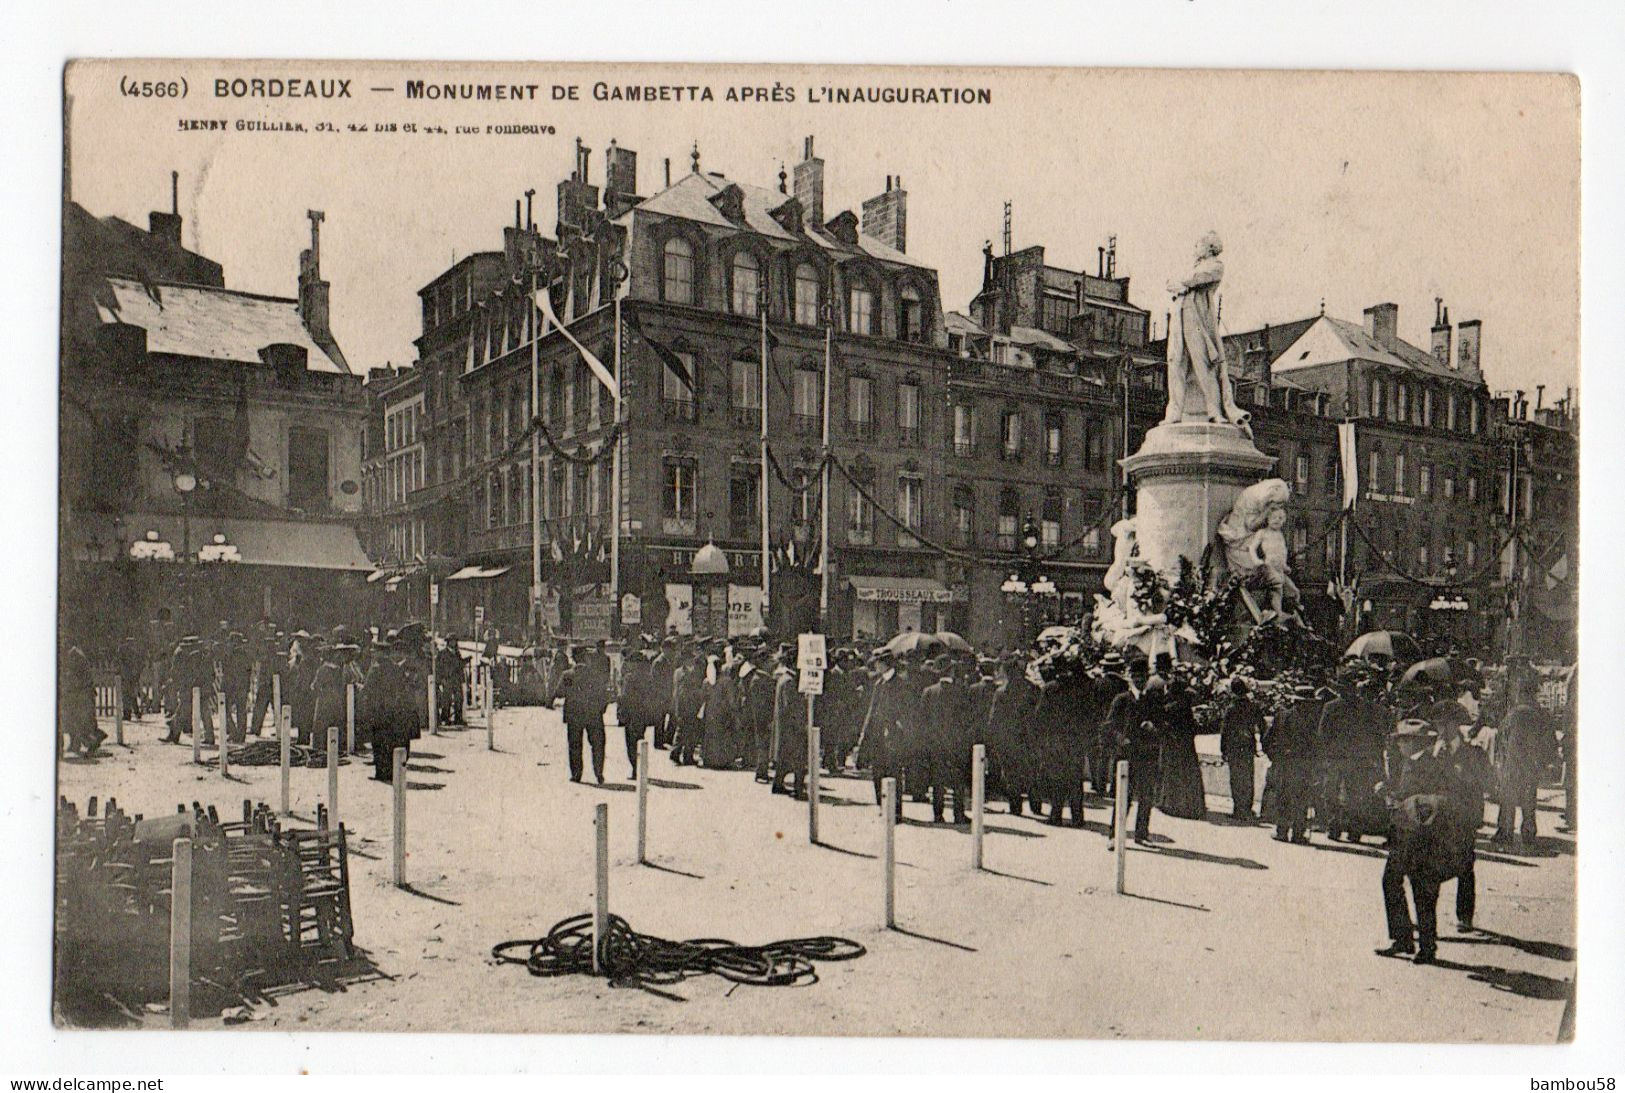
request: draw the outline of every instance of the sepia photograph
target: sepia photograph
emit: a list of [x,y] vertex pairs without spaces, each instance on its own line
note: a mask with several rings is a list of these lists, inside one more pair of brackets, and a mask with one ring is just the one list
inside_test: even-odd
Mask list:
[[55,765],[50,1020],[57,1030],[487,1033],[1553,1045],[1574,1040],[1578,1008],[1581,86],[1572,74],[215,59],[71,59],[62,74]]

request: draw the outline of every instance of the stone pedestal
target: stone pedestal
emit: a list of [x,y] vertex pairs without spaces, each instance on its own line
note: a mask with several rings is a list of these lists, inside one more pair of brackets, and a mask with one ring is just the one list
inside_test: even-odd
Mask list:
[[1219,521],[1230,511],[1239,492],[1264,478],[1277,460],[1261,452],[1240,429],[1227,423],[1183,422],[1159,425],[1148,432],[1139,452],[1121,461],[1136,492],[1136,520],[1139,551],[1171,583],[1177,578],[1182,555],[1197,564],[1214,538]]

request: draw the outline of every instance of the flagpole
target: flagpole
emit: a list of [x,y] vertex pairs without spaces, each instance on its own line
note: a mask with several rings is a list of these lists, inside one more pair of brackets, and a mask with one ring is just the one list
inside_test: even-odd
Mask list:
[[620,430],[623,421],[622,374],[622,297],[617,285],[614,303],[614,372],[616,384],[614,395],[614,420],[616,432],[612,457],[612,480],[611,489],[612,527],[610,560],[611,616],[614,626],[615,636],[619,637],[621,625],[620,588],[620,542],[622,511],[622,462],[623,440]]
[[538,640],[541,627],[540,609],[541,571],[541,499],[539,465],[539,430],[536,425],[541,413],[539,373],[539,328],[535,298],[537,282],[536,269],[532,266],[530,290],[531,352],[530,401],[531,415],[530,470],[531,546],[530,626],[533,641]]
[[829,533],[830,517],[829,496],[830,474],[830,402],[833,323],[826,321],[822,400],[821,518],[819,558],[820,586],[820,630],[827,633],[829,624]]
[[768,446],[768,335],[767,316],[768,296],[764,279],[759,301],[761,366],[760,384],[761,422],[760,426],[761,560],[761,610],[763,625],[767,623],[770,604],[770,560]]

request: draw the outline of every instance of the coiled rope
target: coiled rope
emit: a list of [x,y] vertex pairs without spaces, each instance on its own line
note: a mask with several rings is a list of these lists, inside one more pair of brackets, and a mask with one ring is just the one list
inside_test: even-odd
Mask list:
[[[650,987],[674,984],[695,976],[714,974],[737,984],[756,986],[810,985],[819,979],[814,961],[849,961],[867,953],[865,947],[846,938],[812,937],[777,941],[757,946],[744,946],[728,940],[712,938],[673,941],[635,932],[625,919],[611,914],[602,944],[602,973],[614,987]],[[532,976],[545,977],[593,973],[592,914],[580,914],[558,921],[544,938],[508,940],[493,947],[492,956],[499,963],[524,965]]]

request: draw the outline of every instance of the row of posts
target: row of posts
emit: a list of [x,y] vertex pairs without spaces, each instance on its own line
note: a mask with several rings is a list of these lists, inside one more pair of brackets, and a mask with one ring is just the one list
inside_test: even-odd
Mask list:
[[[182,837],[173,844],[170,989],[172,1027],[185,1028],[189,1022],[191,840]],[[594,810],[595,872],[593,923],[593,967],[598,973],[609,919],[609,861],[608,804],[599,802]],[[888,929],[896,926],[895,838],[899,788],[896,777],[885,777],[881,782],[882,862],[884,923]],[[406,748],[394,749],[392,781],[393,799],[392,878],[394,886],[406,889],[407,791]],[[971,795],[972,869],[984,870],[986,747],[979,743],[972,748]],[[1127,811],[1129,788],[1128,761],[1116,762],[1113,834],[1116,893],[1126,894]],[[650,740],[647,735],[638,743],[636,769],[636,814],[637,864],[648,864],[648,805]],[[809,726],[806,768],[809,843],[819,845],[821,729]],[[277,703],[281,762],[281,815],[290,815],[290,759],[291,709]],[[328,810],[335,824],[338,816],[338,728],[328,729]],[[354,749],[354,686],[347,687],[346,715],[349,746]],[[495,750],[488,688],[484,702],[489,748]],[[199,725],[200,690],[193,688],[194,726]],[[433,680],[430,676],[430,726],[435,731]],[[226,770],[225,732],[220,733],[222,772]],[[281,699],[279,676],[273,681],[275,699]],[[194,731],[194,758],[198,758],[198,734]]]

